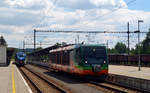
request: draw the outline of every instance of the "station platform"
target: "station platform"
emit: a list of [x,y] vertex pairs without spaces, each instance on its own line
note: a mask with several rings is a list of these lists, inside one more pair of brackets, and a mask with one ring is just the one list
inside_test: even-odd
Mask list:
[[115,65],[109,65],[109,73],[112,74],[122,75],[132,77],[143,79],[150,80],[150,67],[141,67],[141,71],[138,71],[138,67],[129,66]]
[[0,93],[32,93],[32,92],[28,85],[17,68],[16,65],[12,64],[11,63],[8,67],[4,66],[6,67],[0,67]]

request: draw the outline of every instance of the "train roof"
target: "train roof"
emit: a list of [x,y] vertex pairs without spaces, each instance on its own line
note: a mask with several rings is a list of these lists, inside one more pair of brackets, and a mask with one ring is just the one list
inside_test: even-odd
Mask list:
[[60,46],[54,45],[56,46],[51,46],[44,49],[41,49],[41,50],[30,53],[27,54],[29,55],[44,55],[49,54],[49,51],[55,49],[62,47],[66,47],[74,44],[70,44],[68,45]]
[[77,45],[73,44],[75,45],[70,45],[62,47],[57,48],[49,51],[50,53],[60,51],[70,50],[81,47],[82,46],[101,46],[106,47],[104,45],[98,44],[75,44]]
[[56,46],[51,46],[44,49],[38,50],[40,51],[35,51],[31,53],[26,54],[28,55],[45,55],[50,53],[51,52],[65,50],[70,50],[74,48],[78,48],[80,46],[105,46],[101,44],[69,44],[67,45],[62,46],[58,46],[54,45]]

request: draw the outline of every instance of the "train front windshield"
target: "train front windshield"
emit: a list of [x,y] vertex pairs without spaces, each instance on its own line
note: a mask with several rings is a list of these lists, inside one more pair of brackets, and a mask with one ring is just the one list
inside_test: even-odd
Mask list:
[[20,54],[19,57],[24,57],[25,55],[24,54]]
[[92,47],[88,46],[90,47],[86,46],[88,47],[83,47],[82,49],[83,53],[82,51],[82,56],[86,64],[101,64],[106,62],[106,57],[107,59],[106,54],[106,48],[101,46],[101,47],[96,46],[98,47],[90,46]]
[[18,52],[16,55],[18,59],[23,60],[25,60],[26,56],[26,54],[22,52]]

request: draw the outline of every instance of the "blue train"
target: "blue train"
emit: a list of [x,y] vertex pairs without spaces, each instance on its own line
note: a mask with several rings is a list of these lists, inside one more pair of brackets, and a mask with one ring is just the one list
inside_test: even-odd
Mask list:
[[26,54],[23,52],[17,52],[15,58],[15,64],[18,66],[23,66],[27,63],[25,61],[26,59]]

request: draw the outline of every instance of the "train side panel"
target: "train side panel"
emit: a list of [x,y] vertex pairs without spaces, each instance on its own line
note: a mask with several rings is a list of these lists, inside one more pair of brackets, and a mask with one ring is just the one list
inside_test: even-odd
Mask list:
[[[76,59],[75,56],[75,50],[65,50],[67,51],[55,52],[51,53],[50,60],[50,68],[51,68],[55,70],[62,71],[73,74],[82,75],[96,75],[94,76],[107,75],[108,73],[108,64],[103,64],[99,65],[93,64],[92,66],[92,64],[87,66],[81,65],[83,66],[79,65],[79,64]],[[100,71],[94,72],[93,69],[94,65],[95,65],[95,69],[97,65],[97,67],[99,70]],[[68,60],[65,60],[66,59]],[[83,65],[83,62],[82,63]],[[98,67],[99,66],[101,67]]]

